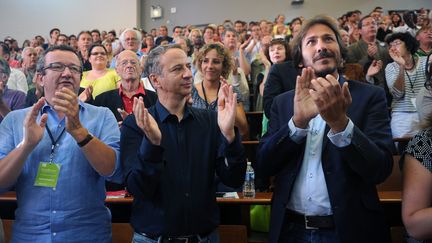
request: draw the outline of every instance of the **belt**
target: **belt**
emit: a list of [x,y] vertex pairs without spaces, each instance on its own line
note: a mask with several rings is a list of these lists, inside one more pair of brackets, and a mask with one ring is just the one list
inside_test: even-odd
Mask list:
[[201,242],[207,238],[208,234],[204,235],[206,236],[194,235],[184,236],[172,237],[162,236],[158,236],[151,234],[142,233],[136,232],[139,234],[145,237],[155,241],[158,241],[160,237],[160,241],[158,242],[165,243],[197,243]]
[[306,230],[307,229],[331,229],[335,227],[334,221],[332,215],[324,216],[308,216],[300,214],[294,211],[286,209],[285,216],[288,222],[296,223],[297,224],[304,225]]

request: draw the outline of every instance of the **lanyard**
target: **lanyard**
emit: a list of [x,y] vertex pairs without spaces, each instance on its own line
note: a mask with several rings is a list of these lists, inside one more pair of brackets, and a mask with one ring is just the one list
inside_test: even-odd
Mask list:
[[54,162],[53,161],[54,153],[57,142],[58,142],[64,133],[65,132],[65,128],[63,128],[63,129],[58,137],[55,140],[54,138],[47,124],[46,123],[46,128],[49,136],[52,143],[50,155],[50,163]]
[[407,71],[405,71],[405,73],[408,78],[410,85],[411,90],[413,94],[415,94],[414,89],[414,84],[416,82],[417,80],[417,73],[416,71],[415,76],[414,83],[413,83],[410,76],[409,75]]
[[[203,92],[204,98],[206,103],[206,107],[208,110],[210,105],[207,99],[206,92],[203,84],[204,82],[205,81],[201,82],[201,84]],[[218,86],[217,93],[217,97],[218,95],[221,84],[220,81]],[[218,101],[218,96],[217,99],[215,100],[216,106]]]

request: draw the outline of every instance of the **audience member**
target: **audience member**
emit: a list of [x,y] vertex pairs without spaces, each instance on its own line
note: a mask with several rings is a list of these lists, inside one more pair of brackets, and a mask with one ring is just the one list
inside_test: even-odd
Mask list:
[[120,124],[126,117],[128,115],[132,113],[133,103],[134,98],[143,97],[146,107],[149,107],[155,104],[157,97],[155,92],[146,89],[140,81],[142,70],[136,53],[126,49],[117,56],[116,71],[120,79],[119,82],[119,88],[102,93],[95,98],[94,105],[108,107],[113,113]]
[[302,73],[297,78],[296,89],[285,93],[274,99],[268,133],[260,141],[257,158],[257,170],[267,176],[275,176],[269,239],[269,242],[317,242],[355,242],[390,242],[390,232],[386,224],[375,185],[384,181],[392,171],[392,141],[388,115],[385,111],[386,105],[385,94],[382,89],[355,81],[345,81],[339,70],[345,57],[345,48],[338,31],[336,20],[325,16],[317,16],[305,23],[293,44],[293,58],[295,66],[303,66]]
[[7,61],[0,57],[0,124],[5,116],[11,111],[24,108],[25,106],[25,101],[26,95],[23,91],[13,90],[8,88],[7,84],[11,70]]
[[83,72],[82,78],[80,83],[80,87],[86,88],[90,86],[93,88],[91,94],[93,99],[100,94],[107,91],[112,90],[117,88],[117,82],[120,78],[117,74],[115,70],[111,69],[107,69],[107,51],[105,47],[101,44],[93,44],[89,49],[89,54],[90,56],[89,61],[92,66],[92,70]]
[[147,110],[142,98],[134,100],[133,115],[126,118],[122,125],[121,148],[122,161],[124,165],[128,191],[135,197],[130,220],[135,232],[133,242],[220,242],[217,230],[219,222],[219,212],[216,202],[213,176],[215,172],[227,186],[238,187],[243,183],[246,166],[245,155],[239,134],[235,131],[234,124],[236,112],[236,96],[228,84],[221,85],[218,101],[218,113],[208,110],[198,109],[188,106],[187,102],[193,84],[189,61],[184,51],[178,45],[158,46],[151,51],[146,63],[146,69],[158,92],[158,99],[155,105]]
[[[192,88],[192,107],[217,111],[218,103],[218,95],[221,87],[231,73],[233,68],[235,67],[230,52],[220,44],[207,44],[201,49],[197,57],[197,68],[202,78],[200,82],[194,84]],[[237,102],[236,111],[235,126],[239,129],[240,135],[244,138],[248,138],[248,124],[242,102],[241,93],[234,85],[233,89],[237,94]]]
[[111,242],[111,215],[104,202],[106,196],[104,187],[105,179],[122,179],[119,162],[119,131],[114,117],[108,109],[96,107],[79,102],[77,96],[82,68],[80,59],[72,48],[67,46],[54,46],[47,49],[39,60],[37,69],[42,75],[40,82],[44,89],[45,97],[40,99],[33,107],[10,112],[0,125],[0,187],[3,192],[15,187],[18,201],[11,242],[49,242],[54,240],[61,242],[73,240],[79,242]]
[[91,70],[91,64],[88,59],[89,59],[89,55],[88,50],[92,44],[92,40],[91,33],[88,31],[82,31],[78,34],[77,39],[78,50],[77,48],[79,58],[83,64],[83,71],[87,71]]
[[415,103],[415,99],[426,80],[425,69],[427,57],[418,57],[414,55],[418,47],[417,40],[408,33],[394,33],[386,39],[389,46],[389,53],[394,62],[388,64],[385,69],[387,84],[393,98],[391,114],[391,127],[393,137],[398,138],[407,136],[412,138],[418,131],[419,119]]
[[[119,39],[121,45],[124,50],[129,50],[135,52],[139,59],[142,55],[141,49],[141,32],[137,30],[127,28],[121,34]],[[113,58],[111,62],[110,68],[115,68],[116,66],[116,58]]]

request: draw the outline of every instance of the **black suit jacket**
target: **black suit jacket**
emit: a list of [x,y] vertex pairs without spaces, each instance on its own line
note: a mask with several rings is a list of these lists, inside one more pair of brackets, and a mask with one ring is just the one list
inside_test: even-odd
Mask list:
[[288,61],[280,64],[275,64],[271,66],[265,85],[263,96],[263,103],[265,115],[270,119],[271,113],[271,108],[273,100],[276,96],[284,92],[291,90],[295,88],[296,80],[298,73],[298,69],[294,68],[292,61]]
[[[346,113],[354,124],[353,135],[351,144],[341,148],[337,147],[328,139],[327,133],[330,129],[327,125],[323,141],[322,158],[322,166],[328,191],[337,233],[342,242],[390,242],[390,232],[385,222],[377,192],[376,185],[384,181],[391,174],[393,162],[392,158],[393,146],[384,90],[382,88],[354,81],[348,81],[353,102]],[[271,217],[270,242],[278,242],[286,208],[293,186],[302,163],[306,141],[299,144],[290,139],[288,123],[293,115],[293,105],[294,91],[292,90],[280,95],[274,99],[268,133],[260,141],[257,158],[257,170],[267,176],[275,175]]]
[[[97,106],[103,106],[109,108],[113,113],[118,121],[122,121],[123,120],[121,116],[117,110],[119,108],[124,109],[124,106],[123,101],[119,93],[119,89],[115,89],[113,90],[107,91],[103,93],[96,96],[93,104]],[[147,95],[138,95],[143,97],[144,103],[146,108],[148,108],[155,104],[157,99],[157,96],[155,92],[145,89],[145,94]]]

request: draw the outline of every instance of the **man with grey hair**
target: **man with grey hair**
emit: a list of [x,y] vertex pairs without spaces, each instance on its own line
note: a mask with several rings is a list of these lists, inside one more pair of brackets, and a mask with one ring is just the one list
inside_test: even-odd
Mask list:
[[0,57],[0,124],[4,117],[12,110],[21,109],[25,107],[25,101],[26,95],[23,91],[13,90],[8,88],[7,84],[11,71],[8,62],[4,59]]
[[0,125],[0,187],[0,194],[14,187],[18,199],[12,236],[12,242],[111,242],[111,215],[105,204],[106,193],[104,188],[106,179],[122,179],[119,161],[119,130],[113,114],[106,108],[91,106],[78,100],[78,91],[83,68],[79,57],[71,46],[51,46],[43,53],[37,64],[37,70],[41,75],[39,81],[44,90],[44,97],[39,99],[32,107],[10,112]]
[[130,220],[135,232],[133,242],[219,242],[217,228],[219,221],[219,214],[216,202],[214,178],[215,172],[225,184],[234,187],[242,186],[246,166],[245,153],[241,143],[241,137],[234,127],[236,108],[236,97],[230,85],[222,84],[218,96],[218,112],[190,107],[187,103],[193,84],[189,61],[184,51],[177,45],[158,46],[151,51],[146,62],[145,68],[158,93],[158,99],[155,105],[147,110],[142,98],[134,98],[133,115],[127,117],[122,126],[121,145],[121,159],[125,169],[127,189],[135,197]]
[[[129,50],[135,52],[139,59],[142,55],[141,48],[141,32],[137,30],[128,28],[124,30],[121,34],[119,38],[120,43],[124,51],[125,50]],[[110,68],[115,68],[116,66],[116,58],[113,58],[111,62]]]
[[280,242],[285,243],[319,242],[323,243],[346,242],[390,242],[390,232],[385,220],[378,196],[376,186],[384,181],[391,174],[393,162],[392,156],[393,146],[384,90],[378,87],[351,80],[346,81],[340,71],[345,55],[345,48],[337,28],[336,20],[327,16],[317,16],[306,22],[293,42],[293,59],[295,67],[302,67],[301,75],[297,76],[295,89],[284,93],[276,97],[271,108],[271,117],[267,134],[261,139],[257,155],[257,171],[266,176],[275,176],[270,229],[270,243]]
[[21,70],[26,76],[27,83],[28,89],[34,88],[36,86],[35,85],[33,81],[36,69],[36,65],[38,56],[34,47],[27,47],[23,49],[22,53],[22,57]]

